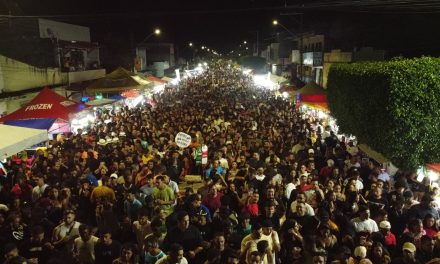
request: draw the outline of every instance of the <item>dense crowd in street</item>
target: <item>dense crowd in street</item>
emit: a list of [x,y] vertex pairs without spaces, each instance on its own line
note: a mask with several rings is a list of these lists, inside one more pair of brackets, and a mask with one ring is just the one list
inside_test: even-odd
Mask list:
[[[391,175],[372,159],[363,159],[354,142],[337,135],[327,119],[299,111],[292,103],[254,84],[252,77],[222,60],[211,63],[200,75],[182,80],[178,86],[154,97],[155,107],[145,104],[130,109],[125,107],[116,113],[104,111],[99,114],[94,125],[52,141],[47,149],[38,150],[31,162],[10,159],[6,165],[8,174],[1,178],[0,197],[0,246],[4,263],[73,263],[126,264],[130,263],[161,264],[209,263],[290,264],[310,263],[379,264],[440,263],[439,207],[433,202],[440,190],[416,180],[416,172],[401,172]],[[192,136],[191,146],[183,149],[176,145],[175,137],[179,131]],[[201,175],[201,186],[184,183],[186,175]],[[207,165],[203,163],[196,151],[205,144],[208,148]]]

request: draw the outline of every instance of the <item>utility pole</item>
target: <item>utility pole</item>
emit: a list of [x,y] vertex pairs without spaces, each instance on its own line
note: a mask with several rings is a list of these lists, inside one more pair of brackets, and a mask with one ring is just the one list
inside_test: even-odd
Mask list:
[[[299,24],[299,46],[298,48],[300,57],[299,70],[298,72],[300,77],[300,80],[303,81],[303,40],[304,36],[303,27],[303,13],[294,12],[290,12],[288,13],[280,13],[280,15],[285,16],[287,16],[293,19],[298,26]],[[298,20],[294,18],[296,16],[300,16],[300,19]]]

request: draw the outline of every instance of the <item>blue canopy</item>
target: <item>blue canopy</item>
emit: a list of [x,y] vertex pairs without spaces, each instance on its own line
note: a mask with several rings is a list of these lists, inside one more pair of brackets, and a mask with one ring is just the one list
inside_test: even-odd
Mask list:
[[4,122],[4,124],[14,126],[31,128],[38,129],[43,129],[48,130],[53,124],[56,120],[56,118],[49,118],[45,119],[37,119],[17,120],[12,120]]

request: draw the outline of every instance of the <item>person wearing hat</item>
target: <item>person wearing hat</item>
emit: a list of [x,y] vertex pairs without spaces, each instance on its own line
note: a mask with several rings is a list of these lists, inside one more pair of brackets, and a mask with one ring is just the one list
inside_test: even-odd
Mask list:
[[433,203],[432,203],[434,200],[431,194],[427,193],[425,193],[421,200],[420,204],[413,205],[408,212],[408,218],[410,219],[415,218],[420,219],[424,219],[427,214],[431,214],[437,222],[440,218],[438,210],[434,208]]
[[379,225],[379,231],[384,237],[384,244],[390,252],[392,252],[396,246],[397,242],[395,235],[391,232],[391,223],[385,220],[383,221],[381,221]]
[[359,217],[357,217],[352,219],[352,223],[354,224],[355,230],[357,232],[362,232],[366,231],[369,233],[378,232],[379,230],[376,222],[370,218],[370,211],[368,207],[369,206],[359,206],[359,212],[358,210]]
[[402,249],[403,255],[402,257],[399,257],[392,260],[391,264],[421,264],[419,260],[416,259],[416,247],[413,243],[409,242],[405,242],[403,245]]
[[104,146],[108,144],[107,140],[102,138],[100,139],[99,140],[97,144],[101,146]]

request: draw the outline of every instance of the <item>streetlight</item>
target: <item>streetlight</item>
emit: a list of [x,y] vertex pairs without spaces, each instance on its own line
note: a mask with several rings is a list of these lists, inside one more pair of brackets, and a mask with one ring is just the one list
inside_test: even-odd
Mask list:
[[302,24],[302,17],[301,15],[300,28],[300,34],[295,34],[282,24],[277,21],[279,20],[274,20],[273,19],[272,24],[276,26],[278,25],[280,26],[291,35],[294,37],[300,36],[299,37],[299,49],[300,59],[299,63],[300,69],[300,78],[302,81],[303,73],[303,58],[302,49],[303,43]]
[[247,43],[246,39],[244,42],[243,40],[243,44],[247,44]]
[[297,36],[286,27],[282,24],[277,21],[279,20],[273,20],[273,25],[278,26],[278,25],[280,26],[290,34],[295,37]]
[[190,41],[189,46],[192,47],[193,45],[192,41],[191,43]]
[[142,42],[140,43],[143,43],[144,42],[152,36],[154,35],[158,35],[157,36],[161,34],[161,30],[158,28],[157,27],[154,31],[144,38]]
[[204,50],[205,48],[205,46],[202,46],[201,49]]

